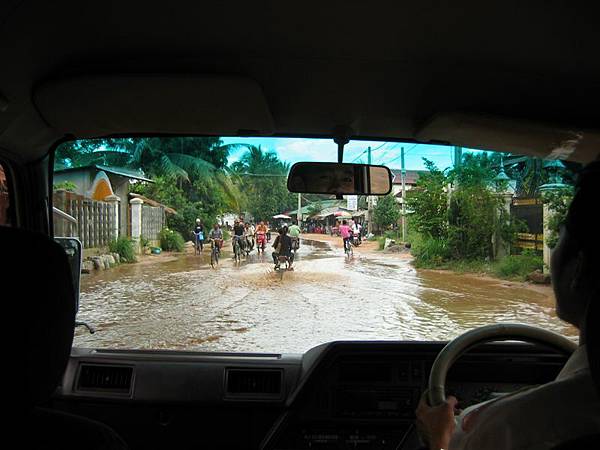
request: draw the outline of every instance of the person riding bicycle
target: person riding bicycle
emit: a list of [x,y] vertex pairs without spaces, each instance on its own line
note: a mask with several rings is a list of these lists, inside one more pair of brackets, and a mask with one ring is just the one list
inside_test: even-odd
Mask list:
[[275,239],[273,246],[275,250],[272,255],[276,270],[280,267],[279,256],[284,256],[288,258],[289,264],[289,269],[293,268],[292,267],[294,257],[292,251],[292,243],[291,239],[287,234],[288,230],[287,227],[282,227],[279,231],[279,235]]
[[[235,249],[235,245],[236,241],[238,242],[242,251],[244,250],[245,246],[245,238],[244,240],[245,229],[244,225],[237,218],[234,223],[233,232],[232,245],[232,249]],[[235,258],[235,253],[234,256]]]
[[339,226],[339,231],[341,238],[342,236],[344,252],[348,247],[346,246],[352,245],[350,241],[352,237],[351,229],[348,225],[346,220],[343,220],[342,225]]
[[218,249],[220,251],[222,247],[223,243],[223,233],[218,223],[215,223],[209,234],[209,238],[213,241],[213,245],[215,245]]
[[256,228],[256,239],[258,248],[261,248],[261,244],[263,249],[264,249],[264,245],[266,244],[266,234],[268,229],[264,222],[265,221],[261,221]]
[[299,248],[299,237],[301,233],[301,230],[296,221],[294,221],[292,225],[288,228],[288,234],[292,241],[292,248],[300,249]]
[[255,228],[253,224],[251,223],[246,222],[245,225],[245,232],[246,244],[251,251],[254,247],[255,243]]
[[198,246],[202,251],[204,239],[204,227],[202,223],[201,219],[197,218],[195,222],[195,226],[193,232],[196,240],[195,245]]

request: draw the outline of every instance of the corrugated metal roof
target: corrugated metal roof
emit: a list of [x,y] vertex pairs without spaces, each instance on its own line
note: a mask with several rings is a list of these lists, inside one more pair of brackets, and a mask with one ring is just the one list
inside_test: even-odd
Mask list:
[[132,179],[149,182],[155,182],[150,179],[145,177],[145,175],[142,171],[138,171],[126,168],[100,165],[96,164],[97,165],[92,165],[62,169],[56,170],[55,173],[64,173],[80,171],[86,171],[91,169],[96,170],[102,171],[116,175]]

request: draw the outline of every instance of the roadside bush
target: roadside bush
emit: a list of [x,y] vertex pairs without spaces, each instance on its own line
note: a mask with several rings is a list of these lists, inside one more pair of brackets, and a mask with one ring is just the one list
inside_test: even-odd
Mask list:
[[520,255],[511,255],[505,257],[496,263],[493,271],[498,277],[507,278],[516,278],[524,280],[528,274],[538,269],[542,271],[543,265],[543,257],[532,254],[525,253]]
[[414,258],[414,263],[416,267],[434,267],[439,266],[449,259],[450,253],[447,239],[423,238],[413,240],[411,244],[411,252]]
[[185,242],[182,236],[179,232],[172,230],[168,228],[163,228],[160,233],[160,240],[162,249],[166,251],[174,251],[181,252],[184,250],[184,246]]
[[109,244],[109,248],[110,252],[117,253],[119,254],[120,258],[126,262],[135,262],[136,258],[134,248],[134,242],[129,239],[125,237],[119,237],[117,240],[113,241]]

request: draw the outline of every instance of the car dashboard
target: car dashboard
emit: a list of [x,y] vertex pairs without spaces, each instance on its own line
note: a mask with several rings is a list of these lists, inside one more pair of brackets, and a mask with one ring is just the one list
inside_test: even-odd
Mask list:
[[[271,354],[244,354],[74,349],[61,386],[54,397],[51,407],[99,420],[110,425],[125,438],[131,448],[160,448],[177,445],[185,447],[291,449],[338,448],[397,448],[414,423],[414,411],[426,386],[431,365],[444,344],[439,342],[337,341],[318,346],[301,355]],[[461,408],[486,400],[495,395],[554,380],[568,356],[538,345],[509,342],[482,345],[470,351],[457,361],[448,374],[447,392],[458,397]]]

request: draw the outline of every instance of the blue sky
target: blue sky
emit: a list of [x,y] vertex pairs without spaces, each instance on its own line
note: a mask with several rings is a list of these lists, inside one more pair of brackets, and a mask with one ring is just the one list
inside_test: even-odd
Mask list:
[[[453,147],[436,145],[388,142],[352,141],[345,146],[344,162],[357,162],[367,163],[367,156],[366,149],[371,146],[372,164],[383,164],[393,169],[400,168],[400,157],[401,147],[405,148],[405,161],[407,170],[420,170],[425,169],[422,158],[425,157],[435,162],[440,169],[452,166]],[[246,143],[259,146],[266,150],[273,151],[283,160],[290,163],[302,161],[326,161],[333,162],[337,161],[337,145],[330,139],[282,138],[267,138],[263,137],[251,138],[228,137],[222,138],[225,144],[238,143]],[[239,159],[245,150],[241,149],[232,153],[229,158],[230,163]]]

